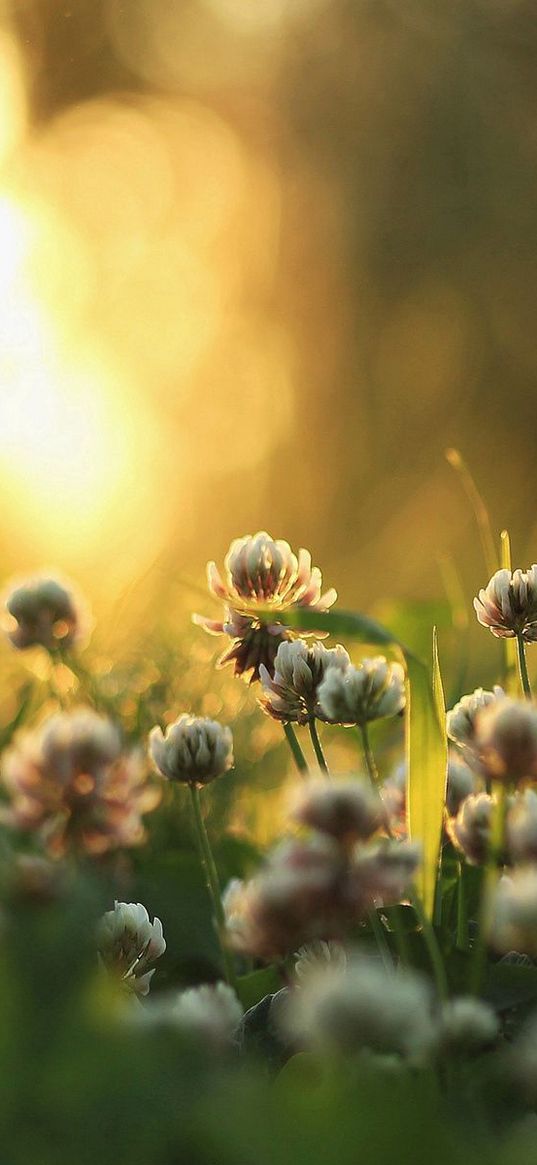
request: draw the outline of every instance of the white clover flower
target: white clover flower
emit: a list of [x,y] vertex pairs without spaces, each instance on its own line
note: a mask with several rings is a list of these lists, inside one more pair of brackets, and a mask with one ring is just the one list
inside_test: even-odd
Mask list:
[[223,982],[219,982],[213,985],[204,985],[186,990],[180,993],[173,1004],[171,1018],[178,1028],[194,1037],[221,1045],[231,1042],[234,1032],[243,1016],[243,1009],[233,989]]
[[496,950],[507,953],[513,951],[522,952],[533,958],[537,957],[537,870],[532,866],[516,868],[512,875],[502,877],[496,889],[492,905],[489,940]]
[[[323,613],[332,606],[338,596],[333,588],[322,594],[322,577],[319,568],[311,566],[311,554],[301,548],[297,558],[286,541],[272,539],[265,530],[248,536],[233,541],[225,560],[225,573],[221,575],[213,561],[207,567],[209,591],[226,604],[224,620],[218,621],[195,615],[193,620],[212,634],[225,634],[233,640],[230,647],[220,658],[219,667],[232,661],[236,675],[251,676],[250,682],[257,681],[262,663],[272,675],[276,652],[281,643],[291,639],[291,635],[277,620],[277,612],[305,608]],[[274,612],[275,620],[265,623],[260,621],[259,615],[268,611]]]
[[411,886],[422,859],[422,849],[419,842],[384,840],[375,845],[357,847],[353,855],[349,871],[349,897],[357,904],[361,901],[364,911],[374,905],[392,905],[400,902],[410,892]]
[[531,789],[527,789],[521,794],[517,794],[514,799],[507,815],[506,830],[507,849],[511,860],[516,863],[537,862],[537,793]]
[[160,774],[170,780],[201,786],[207,784],[230,769],[234,764],[232,730],[211,719],[183,714],[172,724],[167,727],[165,733],[158,727],[152,729],[149,739],[151,756]]
[[343,971],[347,965],[347,952],[342,943],[334,940],[317,940],[301,946],[296,953],[295,974],[300,984],[304,983],[311,974],[316,974],[322,969],[330,968]]
[[512,700],[506,697],[482,710],[476,718],[475,727],[474,747],[485,775],[501,782],[516,783],[537,778],[537,708],[527,701]]
[[379,830],[385,823],[386,817],[382,801],[377,792],[371,788],[370,784],[358,778],[341,778],[334,778],[328,783],[324,780],[311,780],[301,789],[292,815],[299,823],[329,835],[344,845],[366,840]]
[[475,749],[476,720],[479,713],[485,708],[505,698],[505,693],[500,686],[495,686],[491,692],[478,687],[473,693],[463,696],[457,704],[447,713],[446,724],[448,737],[461,749],[468,764],[479,769],[479,762]]
[[499,1021],[491,1007],[483,1001],[470,996],[466,997],[462,996],[448,1001],[442,1005],[439,1023],[438,1037],[438,1049],[442,1053],[476,1054],[491,1046],[499,1035]]
[[330,722],[348,725],[357,724],[362,725],[369,721],[396,715],[405,707],[404,670],[398,662],[388,662],[382,655],[371,659],[363,659],[358,667],[350,666],[343,671],[338,668],[329,669],[318,689],[318,700],[323,714]]
[[485,589],[481,589],[473,604],[479,622],[490,630],[496,637],[511,638],[520,635],[527,642],[537,642],[537,564],[533,564],[526,572],[518,569],[513,572],[505,568],[497,571],[490,580]]
[[147,996],[154,970],[151,965],[166,951],[161,922],[157,917],[151,922],[146,908],[140,903],[127,903],[115,901],[113,910],[106,913],[100,920],[97,930],[97,943],[100,960],[107,972],[120,983],[123,988],[140,996]]
[[318,701],[317,690],[329,668],[345,669],[350,663],[349,655],[341,645],[328,649],[319,643],[309,646],[301,640],[280,643],[274,662],[274,677],[262,663],[259,669],[262,691],[259,702],[264,711],[278,721],[305,724],[315,717],[323,720],[327,718]]
[[448,770],[446,794],[446,806],[449,817],[456,816],[460,807],[467,797],[476,793],[478,784],[475,773],[466,762],[458,757],[454,750],[449,752],[448,761]]
[[55,578],[37,577],[28,579],[10,590],[5,600],[5,607],[7,612],[6,631],[13,646],[20,650],[40,645],[49,651],[71,647],[83,634],[86,619],[81,602],[75,595],[71,586],[67,586]]
[[279,1018],[284,1032],[295,1041],[327,1051],[337,1051],[350,1054],[366,1050],[381,1054],[395,1054],[417,1065],[427,1061],[433,1049],[436,1032],[432,1014],[432,999],[427,982],[413,972],[400,970],[391,974],[377,961],[354,956],[344,969],[331,967],[309,975],[299,990],[291,991]]
[[231,946],[240,946],[245,937],[244,900],[246,885],[244,880],[237,878],[231,878],[222,894],[222,904],[224,912],[226,929]]
[[470,865],[481,865],[486,862],[490,847],[491,841],[492,811],[494,802],[491,796],[485,793],[470,795],[461,803],[456,817],[448,820],[446,827],[448,835],[453,843],[464,855]]

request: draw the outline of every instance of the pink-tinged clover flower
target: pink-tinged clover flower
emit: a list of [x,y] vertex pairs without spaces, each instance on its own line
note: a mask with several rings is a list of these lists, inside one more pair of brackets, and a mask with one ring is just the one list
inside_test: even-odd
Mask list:
[[160,774],[168,780],[202,787],[226,772],[234,765],[232,731],[218,722],[205,717],[194,717],[185,713],[167,727],[165,733],[157,726],[152,729],[149,739],[151,756]]
[[39,645],[51,652],[72,647],[86,632],[87,615],[80,600],[75,595],[72,587],[65,585],[56,578],[38,577],[25,580],[10,590],[5,599],[5,611],[4,624],[7,635],[13,646],[20,651]]
[[264,711],[274,719],[286,723],[294,722],[303,725],[316,718],[326,721],[328,717],[319,704],[318,689],[330,668],[344,669],[350,665],[350,659],[346,650],[340,644],[330,650],[320,643],[309,646],[302,640],[280,643],[274,662],[273,678],[264,664],[259,665],[262,693],[259,702]]
[[257,681],[262,663],[273,674],[275,657],[281,643],[292,638],[291,633],[277,620],[278,613],[303,608],[319,612],[327,612],[338,596],[333,588],[322,594],[322,577],[319,568],[311,566],[311,554],[300,548],[297,558],[286,541],[272,539],[265,530],[233,541],[225,559],[225,569],[222,575],[213,561],[209,563],[207,569],[209,589],[213,596],[226,604],[223,620],[214,620],[195,615],[193,620],[212,634],[226,634],[233,642],[218,660],[218,667],[232,661],[236,675],[250,676],[250,682]]
[[494,574],[485,588],[480,590],[473,603],[479,622],[490,630],[496,637],[511,638],[520,635],[527,642],[537,642],[537,564],[533,564],[527,571],[517,569],[513,572],[504,568]]

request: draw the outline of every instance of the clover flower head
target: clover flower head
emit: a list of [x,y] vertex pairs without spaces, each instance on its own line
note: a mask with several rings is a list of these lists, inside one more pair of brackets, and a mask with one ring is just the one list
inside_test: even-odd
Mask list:
[[527,701],[518,701],[506,697],[484,709],[476,718],[474,744],[474,749],[485,775],[496,780],[516,784],[537,777],[537,707]]
[[472,794],[465,798],[460,805],[456,816],[448,820],[446,828],[449,836],[455,847],[463,853],[468,863],[472,865],[481,865],[486,861],[490,846],[491,836],[493,801],[492,797],[485,792],[477,794]]
[[446,793],[446,806],[449,817],[456,816],[462,803],[471,795],[477,791],[476,774],[464,760],[460,759],[454,750],[450,750],[448,756],[448,771]]
[[274,676],[263,663],[259,669],[262,691],[259,702],[264,711],[275,720],[304,724],[316,717],[323,720],[327,719],[318,701],[318,688],[330,668],[345,669],[350,663],[349,655],[341,645],[328,650],[320,642],[310,646],[301,640],[283,642],[279,645],[274,662]]
[[480,590],[478,597],[474,598],[474,607],[479,622],[490,630],[496,637],[511,638],[520,635],[527,642],[537,642],[537,564],[533,564],[527,571],[517,569],[513,572],[504,568],[494,574],[485,588]]
[[500,686],[495,686],[491,692],[478,687],[473,693],[463,696],[447,714],[446,726],[449,739],[453,741],[463,753],[465,759],[473,768],[478,767],[478,759],[475,754],[476,719],[480,712],[485,708],[505,698],[505,693]]
[[234,1033],[243,1015],[243,1009],[233,989],[222,981],[209,985],[203,985],[185,990],[178,994],[170,1009],[170,1019],[175,1027],[195,1039],[207,1042],[214,1046],[221,1047],[231,1044]]
[[229,770],[234,764],[232,734],[230,729],[211,719],[184,714],[167,727],[164,734],[158,726],[152,729],[149,739],[151,756],[158,771],[167,779],[202,787]]
[[141,757],[138,753],[123,754],[118,730],[112,722],[89,709],[82,708],[52,716],[37,731],[23,734],[3,756],[2,777],[11,802],[1,815],[8,824],[22,830],[36,832],[51,857],[63,856],[68,850],[97,856],[117,847],[139,845],[145,837],[141,815],[155,808],[160,799],[160,792],[148,784]]
[[299,983],[303,984],[311,974],[317,974],[320,969],[335,968],[343,971],[347,965],[347,951],[342,943],[334,940],[317,940],[301,946],[295,955],[295,974]]
[[155,917],[152,923],[145,907],[140,903],[127,903],[115,901],[113,909],[102,916],[97,928],[97,943],[100,962],[110,976],[126,991],[140,997],[148,994],[154,970],[153,963],[167,950],[160,920]]
[[328,670],[318,689],[318,701],[323,714],[330,722],[344,725],[363,724],[370,721],[395,715],[405,707],[404,670],[398,662],[388,662],[382,655],[371,659],[363,659],[358,667],[351,665],[345,669],[333,668]]
[[411,886],[422,859],[422,850],[419,843],[407,841],[381,840],[378,844],[357,848],[353,856],[349,872],[350,898],[357,903],[361,903],[366,910],[375,905],[391,905],[401,902],[410,891]]
[[510,858],[514,863],[524,864],[530,862],[537,862],[537,793],[532,789],[525,789],[522,793],[518,793],[514,798],[508,813],[506,823],[506,833],[507,847]]
[[500,952],[521,952],[533,958],[537,957],[537,870],[531,866],[521,866],[513,871],[511,876],[503,876],[496,889],[492,905],[489,939],[493,947]]
[[450,1000],[442,1005],[440,1016],[438,1039],[438,1048],[441,1053],[465,1055],[477,1054],[489,1048],[497,1039],[499,1032],[499,1024],[497,1016],[490,1006],[483,1001],[470,996],[462,996]]
[[20,583],[10,590],[5,600],[6,616],[6,632],[13,646],[20,650],[40,645],[50,652],[63,648],[71,648],[84,633],[86,621],[80,600],[75,597],[72,587],[65,585],[56,578],[39,576]]
[[385,824],[385,813],[381,799],[368,783],[358,778],[345,779],[341,777],[332,779],[329,784],[323,780],[311,780],[300,792],[293,816],[300,823],[332,837],[340,843],[346,845],[367,840]]
[[391,975],[375,960],[355,956],[349,959],[346,967],[331,967],[309,975],[300,989],[290,992],[280,1016],[280,1022],[285,1034],[304,1046],[311,1046],[325,1050],[353,1054],[365,1051],[382,1055],[393,1054],[415,1065],[426,1063],[434,1047],[435,1027],[432,1012],[432,1000],[427,982],[414,972],[399,970]]
[[[286,541],[272,539],[267,532],[261,531],[253,536],[248,535],[232,542],[225,560],[225,569],[223,577],[214,562],[209,563],[207,569],[209,589],[213,596],[225,603],[225,619],[218,621],[195,615],[194,621],[212,634],[226,634],[233,642],[218,660],[218,667],[233,662],[235,674],[256,681],[262,664],[272,676],[276,653],[280,644],[293,637],[277,620],[278,612],[304,608],[319,612],[327,612],[338,596],[333,588],[322,594],[322,577],[319,568],[312,567],[310,553],[302,548],[296,557]],[[261,621],[260,614],[274,613],[274,620]]]

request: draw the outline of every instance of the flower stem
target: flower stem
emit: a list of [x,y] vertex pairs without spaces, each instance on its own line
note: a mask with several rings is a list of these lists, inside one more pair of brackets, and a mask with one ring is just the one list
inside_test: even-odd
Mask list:
[[328,777],[330,776],[329,770],[319,737],[314,718],[309,719],[309,731],[313,747],[317,761],[322,772]]
[[230,954],[225,945],[225,930],[226,924],[218,876],[210,844],[201,809],[199,789],[195,784],[191,783],[190,788],[200,856],[202,866],[205,876],[207,889],[212,901],[214,921],[220,944],[226,979],[229,985],[236,990],[236,979]]
[[434,929],[419,896],[413,891],[411,900],[419,920],[424,940],[429,956],[439,997],[444,1001],[448,996],[448,983],[443,959]]
[[364,756],[369,777],[373,788],[377,791],[379,780],[379,775],[374,756],[370,744],[367,724],[364,720],[358,727],[361,738]]
[[294,759],[297,769],[303,776],[307,776],[309,772],[309,768],[305,757],[297,738],[295,731],[290,723],[283,723],[283,729]]
[[532,693],[528,673],[525,652],[525,648],[523,636],[519,633],[516,638],[517,644],[517,655],[520,681],[523,692],[526,698],[532,700]]
[[464,951],[468,951],[468,925],[465,874],[465,868],[464,864],[461,860],[458,865],[457,904],[457,917],[456,944],[457,948]]

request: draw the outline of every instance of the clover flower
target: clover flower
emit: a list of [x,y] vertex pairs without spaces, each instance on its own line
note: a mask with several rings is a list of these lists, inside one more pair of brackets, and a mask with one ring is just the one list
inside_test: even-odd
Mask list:
[[382,1055],[393,1054],[415,1065],[426,1063],[433,1049],[436,1031],[432,1011],[432,1001],[428,983],[414,972],[400,970],[390,974],[378,961],[354,956],[344,968],[329,968],[310,975],[300,989],[290,992],[281,1013],[280,1022],[285,1034],[304,1046],[312,1046],[326,1051],[350,1054],[366,1051]]
[[318,699],[323,715],[333,723],[348,725],[362,725],[369,721],[396,715],[405,707],[404,670],[398,662],[388,662],[382,655],[371,659],[363,659],[358,667],[350,666],[343,670],[330,667],[318,689]]
[[233,989],[223,982],[210,985],[203,985],[180,992],[170,1010],[170,1018],[177,1028],[194,1038],[221,1047],[231,1043],[233,1035],[243,1015],[243,1009]]
[[368,783],[359,779],[333,778],[329,784],[325,781],[310,781],[305,788],[300,790],[299,799],[292,814],[299,823],[329,835],[342,844],[347,845],[366,840],[381,828],[386,819],[381,799]]
[[167,779],[202,787],[227,771],[234,765],[232,730],[211,719],[182,714],[176,721],[167,727],[165,733],[157,726],[152,729],[149,739],[151,756],[159,772]]
[[83,619],[80,601],[76,600],[72,591],[55,578],[37,577],[21,583],[9,592],[5,601],[8,618],[6,629],[8,637],[14,647],[21,650],[40,645],[50,652],[63,648],[69,648],[78,640],[83,632]]
[[516,784],[537,777],[537,708],[527,701],[517,701],[506,697],[486,707],[476,718],[473,749],[486,776],[499,781]]
[[[208,564],[207,571],[209,589],[214,597],[225,602],[225,617],[220,621],[194,615],[194,621],[212,634],[226,634],[233,642],[218,660],[218,667],[233,661],[235,675],[250,676],[250,683],[258,679],[262,663],[272,675],[277,650],[281,643],[291,639],[291,635],[277,620],[278,613],[293,609],[305,608],[320,612],[328,611],[338,596],[333,588],[322,594],[322,577],[319,568],[311,566],[311,555],[301,548],[297,558],[286,541],[274,541],[267,532],[261,531],[253,536],[248,535],[232,542],[225,560],[225,570],[223,578],[213,561]],[[274,613],[274,621],[263,622],[259,616]]]
[[373,906],[392,905],[401,902],[409,893],[422,858],[422,851],[419,842],[397,841],[384,839],[375,845],[365,846],[355,851],[349,870],[349,896],[352,901],[362,904],[362,909],[369,909]]
[[478,716],[483,709],[505,698],[505,693],[500,686],[495,686],[491,692],[478,687],[473,693],[463,696],[460,700],[447,714],[446,723],[447,735],[463,753],[465,759],[474,769],[479,767],[479,762],[475,750],[476,721]]
[[517,794],[513,801],[508,813],[506,821],[506,832],[507,846],[511,860],[516,863],[537,862],[537,793],[531,789],[527,789],[521,794]]
[[97,927],[97,943],[100,962],[111,977],[116,980],[123,989],[140,997],[148,994],[154,970],[153,964],[166,950],[161,921],[156,917],[151,922],[146,908],[140,903],[114,902],[114,909],[104,914]]
[[491,843],[492,811],[494,803],[492,797],[485,793],[468,796],[461,804],[456,817],[451,818],[447,823],[447,832],[450,839],[453,843],[464,855],[470,865],[483,865],[487,859]]
[[494,574],[485,588],[480,590],[473,603],[479,623],[487,628],[497,637],[512,638],[520,635],[527,642],[537,642],[537,564],[533,564],[528,571],[501,569]]
[[320,969],[335,968],[343,971],[347,965],[347,954],[346,949],[341,942],[333,940],[326,941],[322,940],[317,940],[311,943],[303,945],[296,953],[295,974],[299,983],[302,985],[310,975],[318,973]]
[[[448,755],[448,770],[446,792],[446,806],[449,817],[455,817],[462,803],[469,795],[478,791],[476,773],[451,749]],[[407,768],[406,761],[402,761],[396,766],[391,774],[383,783],[380,789],[380,793],[387,812],[391,827],[399,833],[406,828],[406,778]]]
[[451,1054],[468,1055],[477,1054],[489,1048],[497,1039],[499,1032],[498,1018],[490,1006],[483,1001],[470,996],[462,996],[450,1000],[443,1004],[440,1015],[438,1037],[438,1051],[442,1054]]
[[501,878],[494,895],[492,906],[489,939],[492,946],[500,952],[522,952],[533,958],[537,957],[537,870],[533,867],[518,867],[509,877],[505,876]]
[[38,731],[24,734],[3,756],[2,777],[11,802],[3,812],[2,819],[17,829],[36,832],[51,857],[58,857],[71,850],[97,855],[118,847],[140,844],[145,837],[141,815],[155,808],[160,799],[159,791],[148,784],[141,758],[137,753],[122,754],[120,733],[109,720],[86,708],[54,715]]
[[263,691],[259,702],[264,711],[274,719],[288,723],[293,722],[303,725],[315,717],[322,720],[328,719],[318,700],[318,688],[330,668],[345,669],[350,663],[349,655],[341,645],[328,649],[319,643],[309,646],[301,640],[282,642],[279,646],[275,657],[273,678],[264,663],[258,668]]

